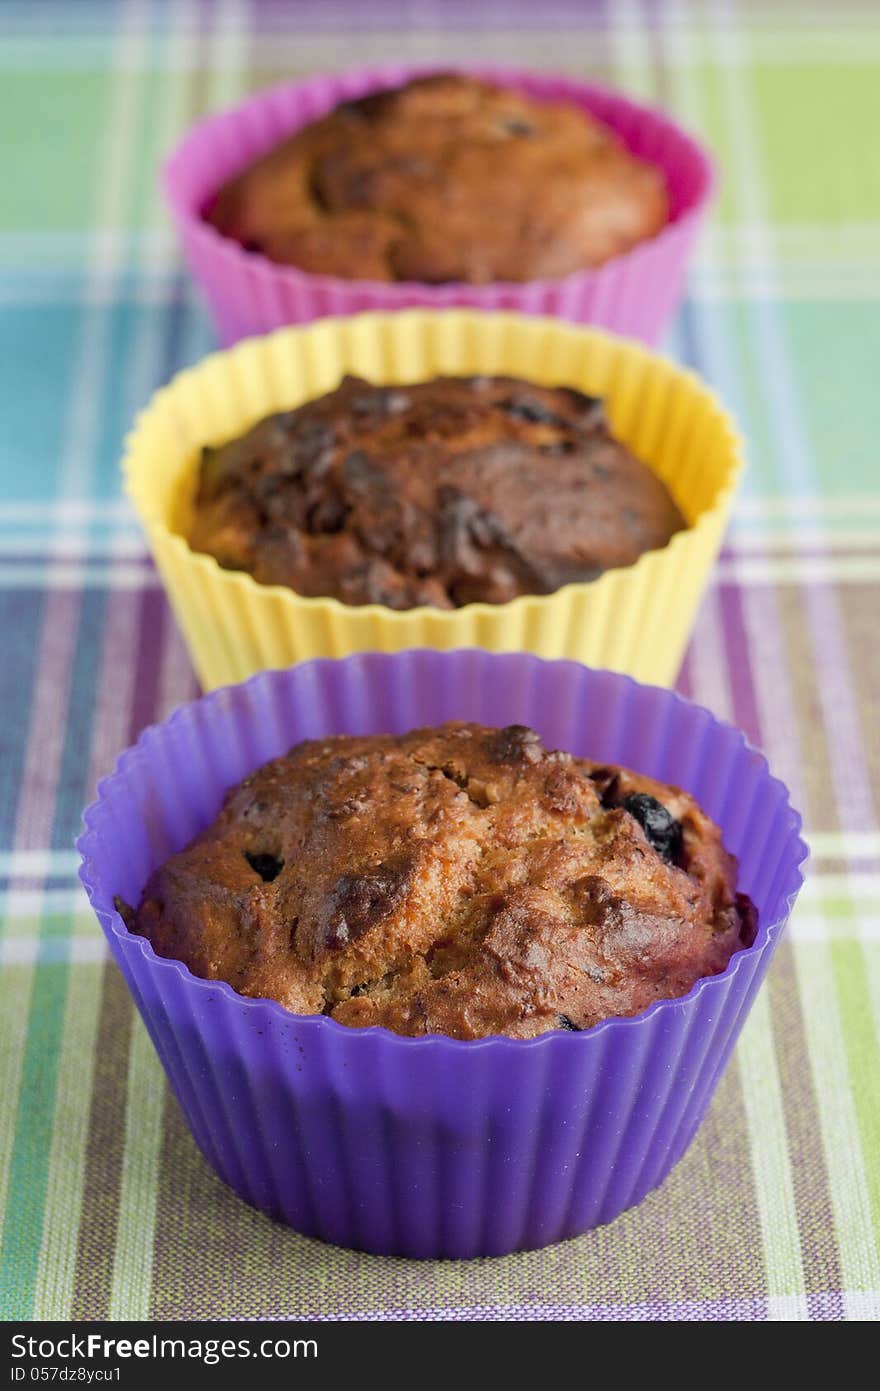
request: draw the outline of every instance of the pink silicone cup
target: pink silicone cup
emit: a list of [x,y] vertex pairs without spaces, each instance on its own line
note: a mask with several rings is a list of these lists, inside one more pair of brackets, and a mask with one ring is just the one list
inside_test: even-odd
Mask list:
[[663,114],[603,88],[564,77],[499,66],[477,66],[464,69],[543,100],[568,100],[605,121],[634,153],[662,169],[670,196],[671,220],[659,234],[597,269],[578,272],[561,279],[487,285],[388,283],[320,276],[278,265],[218,234],[201,216],[219,186],[290,133],[345,101],[404,82],[420,73],[449,69],[390,64],[355,69],[276,86],[194,126],[169,158],[164,168],[164,189],[191,272],[203,288],[222,343],[327,316],[414,306],[431,307],[466,306],[488,310],[505,309],[599,325],[653,345],[658,341],[682,297],[687,267],[697,232],[710,202],[714,180],[711,159],[699,144]]
[[[181,707],[164,723],[146,730],[99,787],[79,841],[82,881],[206,1161],[243,1199],[307,1235],[384,1254],[462,1258],[542,1246],[610,1221],[660,1183],[687,1148],[703,1116],[792,910],[806,852],[786,789],[737,730],[667,690],[639,685],[626,676],[523,654],[423,650],[310,661],[283,671],[270,671]],[[144,938],[129,933],[114,908],[114,894],[137,903],[150,871],[212,820],[228,787],[294,742],[336,732],[398,732],[452,718],[533,725],[548,746],[627,765],[689,789],[721,827],[725,843],[740,858],[739,883],[759,908],[755,944],[734,954],[725,972],[699,980],[686,997],[660,1001],[637,1017],[606,1020],[585,1033],[553,1032],[532,1040],[402,1038],[381,1028],[349,1029],[324,1016],[295,1016],[274,1002],[243,998],[224,983],[196,978],[182,963],[158,957]]]

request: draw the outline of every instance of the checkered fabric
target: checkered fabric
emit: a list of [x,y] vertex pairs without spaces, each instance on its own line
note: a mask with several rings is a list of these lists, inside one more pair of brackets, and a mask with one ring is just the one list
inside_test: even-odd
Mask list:
[[[880,1315],[880,739],[880,490],[877,455],[880,342],[880,25],[875,4],[628,0],[504,3],[327,0],[7,1],[0,12],[0,101],[4,142],[0,205],[2,464],[0,468],[0,777],[0,1314],[6,1318],[270,1317],[432,1319],[842,1319]],[[667,107],[711,144],[723,170],[723,191],[668,348],[710,378],[736,413],[749,443],[751,469],[683,670],[681,688],[741,726],[763,748],[804,812],[813,865],[791,927],[697,1141],[661,1189],[610,1227],[541,1252],[482,1262],[418,1264],[335,1250],[275,1226],[227,1192],[199,1156],[74,875],[79,812],[123,746],[197,687],[118,477],[121,440],[154,387],[213,343],[205,313],[183,273],[155,187],[158,160],[192,119],[277,79],[384,58],[512,61],[594,77]]]

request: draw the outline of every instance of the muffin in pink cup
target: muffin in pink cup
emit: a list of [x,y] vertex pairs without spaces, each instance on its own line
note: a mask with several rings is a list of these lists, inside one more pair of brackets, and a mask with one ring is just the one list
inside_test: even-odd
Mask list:
[[[799,888],[805,850],[786,790],[739,732],[673,693],[570,662],[463,650],[359,654],[266,672],[182,707],[163,724],[146,731],[99,788],[80,839],[83,881],[199,1147],[216,1172],[246,1201],[307,1235],[373,1252],[429,1258],[491,1255],[549,1244],[612,1220],[662,1182],[697,1130],[780,938]],[[725,851],[737,857],[736,886],[757,910],[740,945],[690,986],[626,1017],[605,1017],[589,1028],[561,1015],[535,1036],[410,1036],[383,1026],[357,1027],[324,1013],[296,1013],[272,999],[240,993],[205,966],[197,976],[159,938],[160,956],[138,922],[130,931],[117,908],[149,899],[156,872],[177,874],[187,845],[212,862],[217,842],[211,828],[229,789],[304,739],[323,758],[333,736],[397,735],[452,720],[491,726],[526,767],[543,761],[558,806],[567,754],[539,753],[539,746],[630,768],[693,796],[718,826]],[[347,870],[319,921],[348,942],[358,939],[357,915],[381,926],[380,898],[398,903],[385,866],[357,882]],[[265,843],[242,856],[227,885],[235,901],[264,904],[262,880],[286,893],[277,847]],[[456,787],[457,769],[427,769],[446,783],[445,800],[473,818],[497,803],[488,782]],[[215,928],[233,900],[226,891],[205,900]],[[307,909],[290,900],[289,931],[294,934]],[[643,810],[629,805],[611,817],[618,829]],[[654,850],[658,828],[641,822]],[[633,944],[636,924],[623,922],[624,936]],[[626,832],[635,848],[641,832],[627,823]]]
[[[363,98],[380,100],[411,82],[443,82],[449,70],[385,64],[278,85],[200,123],[184,138],[164,167],[164,189],[190,269],[202,288],[223,343],[318,317],[408,306],[510,309],[599,325],[653,344],[660,338],[683,294],[686,271],[695,238],[711,198],[713,179],[710,158],[695,140],[662,114],[616,93],[571,78],[502,67],[457,68],[449,80],[489,85],[490,117],[480,116],[481,132],[490,118],[518,150],[529,147],[528,120],[502,119],[491,103],[522,101],[562,123],[543,162],[535,159],[538,193],[506,203],[503,194],[520,180],[506,180],[490,143],[469,173],[476,179],[475,205],[462,207],[463,191],[452,182],[438,185],[437,169],[450,159],[446,148],[424,166],[411,148],[391,154],[375,169],[344,146],[333,146],[302,181],[303,199],[316,198],[332,218],[296,235],[267,238],[251,226],[253,218],[227,217],[230,185],[271,152],[339,109],[360,111]],[[564,122],[580,120],[601,146],[581,186],[565,165],[570,133]],[[471,213],[491,240],[494,209],[506,244],[481,258],[479,242],[459,258],[450,251],[460,233],[467,242]],[[407,197],[421,208],[420,238],[398,237],[385,211],[404,181],[403,225],[407,226]],[[256,190],[255,203],[273,219],[286,192],[274,187],[271,164]],[[371,199],[381,206],[373,221],[360,206]],[[628,179],[639,187],[634,211]]]

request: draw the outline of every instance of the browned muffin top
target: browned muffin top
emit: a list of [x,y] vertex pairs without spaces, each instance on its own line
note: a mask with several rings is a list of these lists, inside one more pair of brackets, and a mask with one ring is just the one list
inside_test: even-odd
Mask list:
[[244,995],[273,998],[295,1013],[326,1013],[345,1025],[382,1025],[401,1034],[443,1033],[466,1040],[497,1033],[525,1038],[555,1029],[584,1030],[607,1016],[637,1014],[657,999],[685,994],[698,978],[724,970],[732,953],[755,937],[755,910],[735,889],[736,862],[722,847],[719,831],[688,794],[635,774],[544,749],[538,735],[523,726],[493,729],[462,722],[400,736],[334,737],[305,742],[259,769],[231,792],[214,824],[152,875],[137,913],[119,904],[131,929],[147,937],[159,954],[184,961],[197,976],[226,981]]
[[430,76],[341,105],[323,119],[302,128],[221,188],[206,214],[216,229],[274,261],[337,277],[392,281],[485,283],[562,277],[579,269],[597,266],[658,232],[668,218],[668,197],[660,170],[633,157],[606,126],[575,106],[558,102],[540,102],[477,78],[452,73]]
[[188,540],[194,549],[214,555],[223,567],[246,570],[263,583],[287,585],[304,596],[330,595],[352,605],[379,603],[398,610],[427,605],[448,609],[472,602],[502,603],[523,594],[547,594],[569,582],[590,580],[607,568],[631,564],[646,550],[662,547],[685,523],[662,482],[609,433],[601,401],[572,389],[538,387],[510,377],[441,378],[407,387],[378,387],[347,377],[336,391],[292,411],[266,418],[236,441],[203,450],[195,509]]

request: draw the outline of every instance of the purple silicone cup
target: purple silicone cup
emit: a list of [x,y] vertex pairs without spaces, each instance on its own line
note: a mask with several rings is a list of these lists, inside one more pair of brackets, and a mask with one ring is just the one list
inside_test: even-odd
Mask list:
[[[378,1253],[427,1258],[488,1256],[549,1244],[610,1221],[661,1183],[688,1146],[705,1111],[792,909],[806,852],[786,789],[738,731],[669,691],[639,685],[625,676],[522,654],[415,650],[317,660],[259,675],[179,708],[164,724],[147,729],[100,786],[79,841],[82,880],[200,1149],[217,1172],[243,1199],[306,1235]],[[197,979],[181,963],[157,957],[145,939],[128,933],[113,906],[114,894],[136,903],[151,869],[185,844],[214,817],[229,786],[300,739],[334,733],[399,732],[452,718],[533,725],[549,746],[624,764],[688,789],[721,825],[725,842],[740,858],[740,884],[760,909],[755,945],[736,953],[724,973],[700,980],[686,997],[659,1002],[638,1017],[608,1020],[583,1033],[554,1032],[528,1041],[493,1038],[466,1043],[437,1035],[404,1039],[381,1028],[349,1029],[324,1016],[293,1016],[274,1002],[241,998],[226,984]]]
[[203,220],[203,211],[223,183],[299,127],[322,116],[341,102],[405,82],[418,74],[450,68],[391,64],[354,69],[272,87],[196,125],[170,156],[164,168],[164,190],[190,270],[203,289],[222,343],[322,317],[413,306],[505,309],[595,324],[655,345],[683,296],[686,272],[696,234],[710,203],[714,180],[711,160],[700,145],[667,117],[611,91],[562,76],[484,65],[461,69],[543,100],[564,100],[584,108],[610,126],[633,153],[657,165],[665,175],[670,201],[670,221],[659,234],[602,266],[557,279],[475,286],[456,284],[387,283],[322,276],[275,264],[219,234]]

